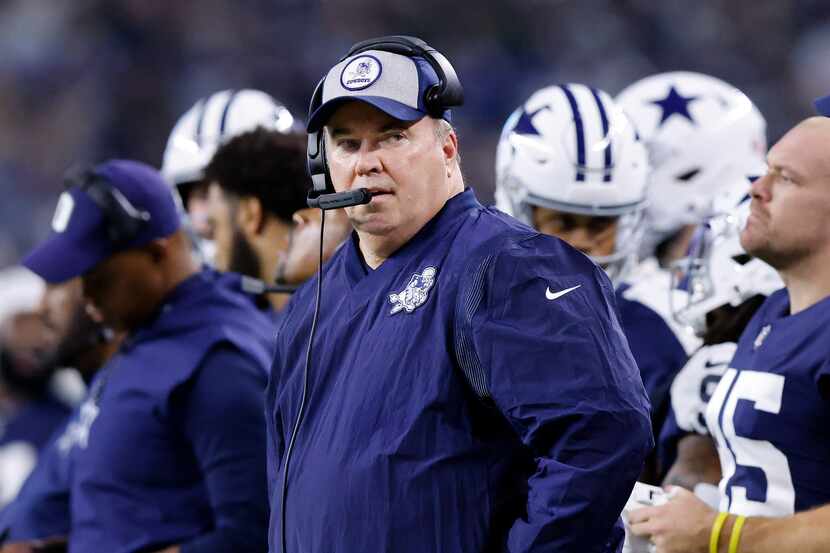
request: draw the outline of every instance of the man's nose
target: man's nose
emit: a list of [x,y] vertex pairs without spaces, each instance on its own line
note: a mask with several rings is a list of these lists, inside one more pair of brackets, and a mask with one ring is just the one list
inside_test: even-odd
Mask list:
[[357,174],[363,176],[374,174],[381,172],[382,166],[378,150],[364,143],[361,147],[357,154],[358,157],[355,169]]
[[98,309],[90,300],[86,299],[84,305],[87,316],[95,322],[100,324],[103,323],[103,316]]
[[755,200],[766,202],[770,200],[770,185],[772,178],[769,172],[764,175],[754,180],[751,185],[750,192],[751,197]]
[[595,237],[589,230],[581,227],[576,227],[560,233],[560,237],[576,249],[589,256],[595,248]]

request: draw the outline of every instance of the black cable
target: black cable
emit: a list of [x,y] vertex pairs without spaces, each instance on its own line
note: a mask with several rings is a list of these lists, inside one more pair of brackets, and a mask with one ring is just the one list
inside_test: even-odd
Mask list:
[[316,296],[315,309],[308,343],[304,373],[302,395],[297,417],[288,446],[286,450],[281,490],[280,508],[281,512],[281,524],[280,528],[281,538],[281,553],[287,553],[285,528],[286,520],[286,502],[289,465],[292,451],[305,411],[308,392],[309,370],[311,362],[313,342],[315,334],[320,308],[323,273],[323,245],[325,214],[325,210],[321,210],[321,220],[318,277]]

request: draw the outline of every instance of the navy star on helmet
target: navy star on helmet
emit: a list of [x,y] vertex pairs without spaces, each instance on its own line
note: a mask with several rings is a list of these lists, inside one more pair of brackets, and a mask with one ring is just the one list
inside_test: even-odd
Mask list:
[[659,125],[662,126],[671,116],[676,115],[687,119],[692,123],[696,123],[689,112],[689,104],[694,101],[700,98],[696,96],[684,96],[679,93],[675,85],[670,85],[668,92],[664,98],[655,99],[648,102],[659,107],[662,111]]
[[652,168],[647,189],[646,230],[642,255],[651,255],[658,243],[678,232],[685,225],[696,224],[710,214],[713,197],[727,187],[743,187],[748,175],[765,173],[766,137],[766,121],[757,108],[745,94],[730,84],[711,76],[690,72],[668,72],[647,77],[628,86],[615,99],[632,120],[647,149]]

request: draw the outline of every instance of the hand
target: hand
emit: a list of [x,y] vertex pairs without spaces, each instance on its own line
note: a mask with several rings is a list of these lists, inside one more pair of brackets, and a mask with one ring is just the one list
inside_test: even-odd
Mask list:
[[656,553],[708,553],[710,533],[717,513],[689,491],[672,485],[668,490],[671,496],[667,504],[656,507],[647,507],[631,511],[628,516],[631,531],[636,535],[645,537],[649,536],[656,547]]
[[19,542],[17,543],[7,544],[0,547],[0,553],[35,553],[36,550],[31,542]]
[[52,538],[45,540],[37,540],[26,542],[20,542],[7,544],[0,547],[0,553],[57,553],[66,550],[67,543],[65,538]]
[[[180,553],[180,550],[178,546],[173,546],[166,548],[163,550],[158,551],[155,553]],[[4,553],[5,552],[0,552],[0,553]]]

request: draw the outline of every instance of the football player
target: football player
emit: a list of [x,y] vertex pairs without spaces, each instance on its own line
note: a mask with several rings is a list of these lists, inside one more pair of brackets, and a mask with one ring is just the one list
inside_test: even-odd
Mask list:
[[753,517],[781,517],[830,503],[830,486],[823,474],[830,460],[830,444],[825,433],[830,420],[830,356],[826,345],[830,342],[830,162],[826,155],[826,145],[830,139],[830,119],[815,116],[795,126],[769,151],[769,171],[752,184],[750,214],[739,238],[746,252],[767,262],[777,270],[787,287],[770,295],[743,331],[734,356],[707,405],[706,425],[716,440],[723,475],[720,484],[720,515],[682,488],[672,488],[677,496],[664,506],[644,508],[630,514],[633,532],[652,536],[659,552],[700,550],[710,543],[728,543],[734,552],[743,535],[747,542],[740,544],[740,552],[784,550],[791,539],[787,532],[765,536],[768,548],[756,547],[749,534],[764,522]]
[[[11,545],[1,548],[2,553],[24,553],[35,541],[44,542],[52,537],[65,536],[69,533],[70,514],[66,499],[69,493],[69,459],[59,448],[61,440],[59,436],[50,441],[38,458],[37,464],[17,496],[0,514],[0,536]],[[91,382],[97,371],[112,354],[122,338],[90,317],[83,297],[81,279],[75,278],[62,283],[47,285],[42,298],[40,312],[46,325],[55,337],[52,349],[46,356],[52,366],[75,368],[86,383]],[[56,539],[56,547],[64,540]]]
[[[721,475],[715,447],[706,425],[705,414],[707,403],[734,354],[739,336],[755,312],[767,296],[784,286],[776,271],[765,262],[746,253],[738,239],[749,212],[748,182],[745,199],[741,198],[740,204],[706,220],[693,237],[688,257],[678,262],[672,272],[674,290],[682,289],[683,293],[672,296],[685,301],[672,304],[673,315],[682,325],[693,327],[703,343],[676,377],[671,387],[671,410],[658,444],[662,459],[671,460],[678,456],[664,482],[694,489],[702,496],[707,493],[701,483],[717,484]],[[734,205],[733,193],[724,197],[722,203]],[[717,200],[715,212],[721,211]]]
[[282,133],[287,133],[301,129],[287,108],[268,94],[258,90],[245,89],[241,90],[223,90],[200,99],[180,117],[170,134],[163,156],[161,173],[177,191],[189,218],[188,225],[194,233],[199,252],[205,261],[211,261],[213,252],[208,221],[208,206],[207,202],[208,184],[204,179],[204,170],[219,147],[233,137],[258,127]]
[[50,351],[54,349],[55,336],[45,324],[40,314],[34,311],[22,311],[11,316],[0,325],[0,422],[0,507],[13,499],[36,462],[39,453],[47,443],[51,435],[64,421],[69,414],[70,407],[58,399],[50,389],[50,383],[56,367],[49,362]]
[[567,84],[543,88],[535,93],[509,117],[501,135],[496,158],[496,193],[497,207],[541,232],[561,238],[590,257],[605,269],[615,286],[621,322],[652,404],[652,417],[656,434],[665,412],[668,390],[674,376],[686,361],[685,350],[661,316],[642,303],[627,299],[623,293],[628,287],[626,279],[635,262],[642,235],[646,185],[649,168],[645,150],[628,118],[606,92],[580,84]]
[[[287,133],[260,128],[236,136],[220,147],[205,170],[205,181],[209,183],[208,203],[209,227],[216,248],[214,261],[217,270],[238,272],[270,284],[298,285],[312,276],[318,265],[320,230],[320,210],[307,208],[306,201],[311,182],[306,169],[306,133]],[[327,217],[324,247],[324,261],[352,230],[343,210],[336,210]],[[276,315],[288,301],[289,295],[272,293],[267,295]]]
[[762,174],[766,149],[765,120],[749,98],[739,90],[725,82],[710,76],[692,72],[670,72],[650,76],[631,84],[616,97],[617,102],[632,120],[647,149],[651,165],[645,214],[645,231],[640,253],[644,259],[631,279],[632,285],[625,295],[649,305],[664,317],[674,329],[689,355],[701,344],[692,330],[676,323],[670,316],[670,277],[666,270],[672,262],[685,256],[695,226],[710,214],[712,200],[720,191],[735,186],[744,188],[747,176]]

